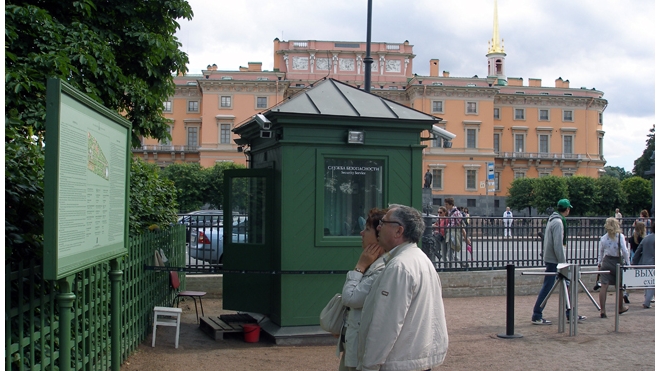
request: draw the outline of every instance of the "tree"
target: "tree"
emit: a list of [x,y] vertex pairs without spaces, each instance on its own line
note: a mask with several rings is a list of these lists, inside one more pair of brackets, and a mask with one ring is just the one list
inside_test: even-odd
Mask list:
[[162,176],[172,181],[177,189],[177,201],[180,212],[188,212],[200,209],[207,201],[207,197],[209,186],[205,172],[199,163],[177,163],[168,166],[161,170]]
[[631,172],[627,172],[624,168],[620,167],[607,166],[604,168],[605,172],[604,176],[605,175],[614,177],[620,180],[624,180],[633,176]]
[[538,178],[534,185],[534,200],[533,202],[537,210],[545,210],[549,208],[556,208],[558,200],[569,197],[567,182],[566,177],[549,176]]
[[508,192],[509,195],[506,200],[506,205],[512,209],[520,211],[526,208],[528,209],[530,216],[531,214],[531,209],[534,205],[534,185],[537,179],[529,178],[517,178],[510,185]]
[[645,179],[650,179],[654,176],[649,174],[648,176],[645,172],[651,170],[654,166],[654,157],[655,143],[654,139],[655,135],[655,125],[650,129],[650,134],[647,135],[646,147],[643,152],[642,156],[635,160],[633,169],[632,173],[637,176],[641,177]]
[[187,55],[179,50],[180,44],[174,35],[179,26],[176,19],[192,19],[193,12],[185,0],[131,2],[127,1],[9,1],[5,3],[5,139],[6,252],[21,250],[30,256],[39,256],[43,243],[43,183],[46,79],[50,77],[60,78],[101,104],[124,115],[132,124],[133,145],[139,144],[140,135],[162,139],[168,137],[166,120],[162,117],[163,102],[174,93],[173,73],[186,72]]
[[211,168],[205,169],[208,188],[205,201],[213,208],[218,209],[222,209],[225,197],[224,192],[224,171],[230,169],[244,169],[245,166],[231,162],[220,162],[222,163],[217,163]]
[[137,235],[143,232],[148,228],[162,228],[171,223],[175,223],[177,218],[176,188],[170,180],[160,176],[157,165],[147,163],[138,158],[132,158],[130,180],[131,188],[129,204],[129,231],[131,235]]
[[618,208],[623,211],[626,204],[626,196],[621,186],[621,181],[615,177],[605,175],[595,180],[596,191],[595,200],[595,210],[600,216],[608,215],[613,216],[616,208]]
[[621,187],[627,198],[627,202],[623,208],[623,211],[627,214],[637,216],[642,209],[650,210],[652,203],[652,196],[653,192],[652,190],[651,181],[635,176],[621,182]]
[[568,190],[568,197],[573,207],[571,214],[575,216],[584,216],[588,214],[596,214],[595,206],[596,186],[595,179],[587,176],[574,176],[566,178]]

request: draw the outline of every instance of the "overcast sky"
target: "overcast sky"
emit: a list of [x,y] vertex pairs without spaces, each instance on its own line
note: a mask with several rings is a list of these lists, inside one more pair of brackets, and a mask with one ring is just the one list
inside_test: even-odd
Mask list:
[[[498,0],[499,29],[507,56],[505,73],[510,77],[522,77],[526,86],[528,78],[541,78],[543,86],[552,86],[558,77],[569,80],[572,88],[594,88],[603,92],[609,103],[604,115],[605,142],[604,149],[608,166],[618,166],[632,172],[634,160],[641,156],[655,117],[655,8],[653,0]],[[198,74],[210,64],[217,64],[219,70],[236,70],[250,62],[263,62],[263,70],[273,70],[273,40],[305,40],[366,41],[367,0],[337,0],[325,2],[302,0],[188,0],[195,15],[192,21],[180,21],[181,29],[177,35],[190,59],[189,73]],[[409,41],[415,54],[413,73],[429,75],[429,60],[435,58],[440,60],[440,71],[449,71],[452,76],[487,76],[486,52],[493,28],[494,0],[373,0],[372,42],[398,42]]]

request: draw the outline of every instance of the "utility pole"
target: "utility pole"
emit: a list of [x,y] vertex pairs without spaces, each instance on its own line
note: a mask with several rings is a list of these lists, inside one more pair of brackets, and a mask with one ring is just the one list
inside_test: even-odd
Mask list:
[[372,8],[372,0],[368,0],[367,36],[366,45],[366,56],[364,59],[364,68],[365,76],[364,85],[365,83],[364,90],[365,92],[370,93],[371,87],[371,67],[373,60],[371,57],[371,30]]

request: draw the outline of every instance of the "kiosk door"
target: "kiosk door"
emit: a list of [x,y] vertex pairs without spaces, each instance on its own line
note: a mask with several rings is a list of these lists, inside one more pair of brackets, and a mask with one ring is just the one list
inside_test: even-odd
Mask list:
[[275,233],[277,220],[274,216],[273,169],[242,169],[238,170],[226,170],[224,176],[224,187],[225,193],[223,215],[223,242],[224,246],[223,269],[223,309],[254,312],[269,315],[272,308],[273,285],[275,278],[273,273],[276,254],[273,248],[273,243],[276,239]]

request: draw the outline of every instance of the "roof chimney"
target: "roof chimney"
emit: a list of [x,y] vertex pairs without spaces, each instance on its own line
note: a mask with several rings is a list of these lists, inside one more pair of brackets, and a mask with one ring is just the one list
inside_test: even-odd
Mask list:
[[438,77],[439,75],[439,60],[437,59],[431,59],[430,62],[430,76],[433,77]]
[[248,71],[253,72],[261,72],[262,70],[262,62],[248,62]]
[[443,77],[449,77],[449,71],[443,71]]

